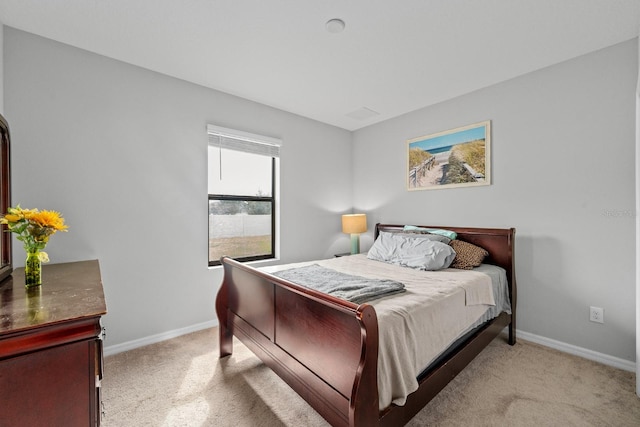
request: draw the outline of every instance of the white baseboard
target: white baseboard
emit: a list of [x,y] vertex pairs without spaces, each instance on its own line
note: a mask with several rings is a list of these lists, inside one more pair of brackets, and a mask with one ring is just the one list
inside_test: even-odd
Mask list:
[[[552,348],[564,352],[591,360],[626,371],[635,372],[636,368],[636,363],[562,342],[516,329],[516,335],[517,339],[521,339]],[[104,347],[104,355],[108,356],[166,340],[190,333],[209,328],[216,327],[218,324],[217,320],[213,320],[205,322],[187,327],[166,332],[111,346]]]
[[173,330],[123,343],[104,347],[104,356],[108,356],[159,342],[177,337],[183,335],[205,329],[214,327],[218,325],[217,319],[189,326],[184,328]]
[[577,356],[630,372],[635,372],[637,363],[594,351],[544,337],[523,331],[516,330],[516,339],[521,339],[548,347]]

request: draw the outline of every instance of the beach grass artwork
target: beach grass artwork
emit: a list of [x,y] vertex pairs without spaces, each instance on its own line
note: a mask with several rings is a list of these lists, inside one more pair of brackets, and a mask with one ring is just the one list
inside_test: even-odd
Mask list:
[[449,130],[407,140],[407,187],[408,191],[490,185],[490,120]]

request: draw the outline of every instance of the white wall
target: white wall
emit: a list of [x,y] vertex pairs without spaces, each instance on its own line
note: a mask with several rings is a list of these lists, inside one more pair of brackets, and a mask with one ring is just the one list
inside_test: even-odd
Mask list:
[[[635,356],[634,280],[635,276],[634,97],[637,72],[637,41],[631,41],[351,133],[6,27],[4,41],[5,114],[11,126],[13,142],[13,202],[26,206],[61,210],[71,227],[69,233],[55,235],[47,249],[54,262],[100,258],[109,313],[106,318],[108,347],[214,320],[213,300],[221,277],[219,269],[207,269],[206,158],[206,123],[211,123],[282,138],[281,188],[282,262],[323,257],[348,250],[349,239],[340,232],[339,214],[352,208],[369,213],[369,223],[384,222],[517,228],[516,257],[519,290],[518,329],[631,361]],[[488,119],[492,120],[492,185],[488,187],[409,192],[405,191],[406,139]],[[605,307],[605,325],[588,322],[588,305]],[[23,257],[22,248],[16,243],[13,256],[18,267]],[[361,239],[364,250],[371,244],[371,231]]]
[[[635,147],[635,176],[636,216],[636,255],[635,259],[636,273],[636,361],[640,361],[640,235],[637,230],[640,230],[640,137],[640,73],[639,71],[636,89],[636,101],[635,116],[636,124]],[[640,397],[640,363],[636,363],[636,394]],[[639,51],[638,54],[640,62],[640,42],[638,47]]]
[[[13,204],[62,211],[68,223],[70,232],[55,234],[47,248],[52,263],[99,258],[108,308],[106,346],[112,346],[215,320],[214,298],[221,279],[221,270],[207,268],[207,122],[284,139],[281,155],[281,259],[286,262],[325,257],[349,249],[349,237],[340,233],[340,214],[350,210],[352,202],[350,132],[77,49],[6,26],[4,59],[5,71],[5,107],[13,138]],[[14,259],[17,266],[23,265],[24,251],[15,239]]]
[[3,51],[4,49],[4,26],[0,20],[0,114],[4,114],[4,65],[3,67],[4,59]]
[[[637,74],[637,39],[618,45],[354,132],[354,207],[369,213],[371,221],[461,226],[516,227],[516,259],[518,287],[518,329],[629,361],[635,360],[635,201],[634,178],[635,90]],[[406,192],[406,139],[449,129],[484,120],[492,120],[492,163],[493,185],[484,187]],[[589,322],[589,305],[604,307],[605,325]],[[362,240],[366,249],[371,242],[370,234]]]

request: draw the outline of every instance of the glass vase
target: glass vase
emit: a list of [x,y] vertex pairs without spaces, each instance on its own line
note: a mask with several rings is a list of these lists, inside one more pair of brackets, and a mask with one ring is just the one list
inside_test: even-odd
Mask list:
[[39,255],[39,251],[35,250],[37,251],[27,252],[27,256],[25,264],[25,284],[26,288],[30,288],[42,285],[42,267],[41,260]]

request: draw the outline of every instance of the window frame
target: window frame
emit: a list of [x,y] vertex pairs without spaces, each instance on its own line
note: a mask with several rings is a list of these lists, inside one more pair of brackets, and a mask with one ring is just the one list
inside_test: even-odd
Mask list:
[[[211,140],[212,137],[229,137],[251,143],[269,145],[275,147],[277,154],[270,155],[251,153],[257,155],[264,155],[271,158],[271,196],[248,196],[228,194],[208,194],[207,210],[209,210],[209,203],[211,200],[232,201],[244,201],[271,202],[271,254],[256,255],[244,257],[235,257],[232,259],[242,262],[246,262],[277,259],[277,234],[278,230],[277,226],[279,223],[277,214],[278,200],[277,189],[278,189],[279,151],[282,142],[278,139],[220,127],[208,124],[207,128],[209,139],[209,146],[217,146]],[[207,255],[209,267],[216,267],[221,265],[220,259],[213,260],[209,259],[210,253],[209,246],[209,242],[211,238],[210,231],[211,227],[208,219],[207,224]],[[234,150],[232,148],[222,147],[226,149]]]

